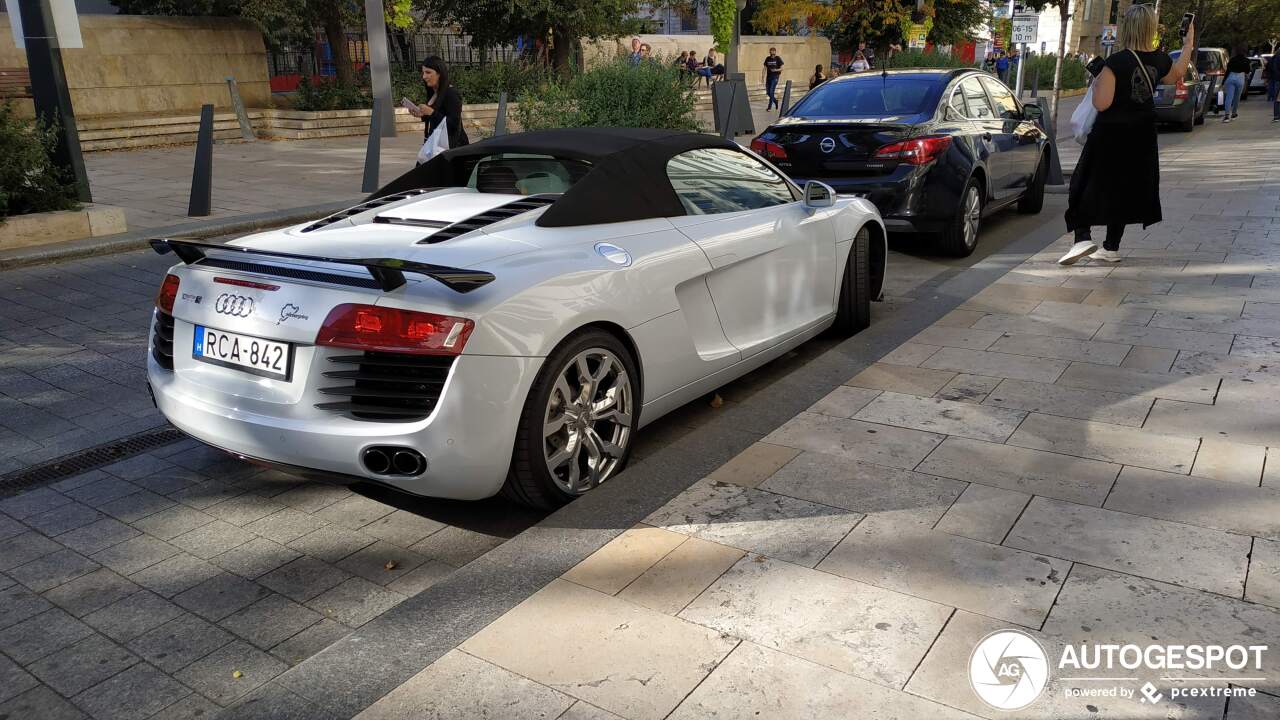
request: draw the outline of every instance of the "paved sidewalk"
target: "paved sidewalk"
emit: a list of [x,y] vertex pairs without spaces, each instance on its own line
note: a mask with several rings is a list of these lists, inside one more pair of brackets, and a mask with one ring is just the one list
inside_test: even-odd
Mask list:
[[[1119,265],[1089,262],[1062,269],[1053,261],[1070,244],[1067,236],[1037,255],[619,536],[358,715],[363,720],[424,717],[727,718],[747,717],[1005,717],[979,701],[968,684],[968,659],[979,639],[998,628],[1020,628],[1034,635],[1055,659],[1067,643],[1271,644],[1280,636],[1280,412],[1276,407],[1280,337],[1280,143],[1261,104],[1252,104],[1235,125],[1213,126],[1163,159],[1164,222],[1145,231],[1131,227]],[[1152,703],[1117,697],[1068,698],[1066,689],[1100,684],[1058,677],[1018,718],[1272,718],[1280,716],[1280,654],[1272,647],[1254,681],[1235,673],[1203,675],[1213,684],[1262,690],[1252,698],[1168,698],[1184,680],[1162,680],[1158,670],[1124,672],[1136,680],[1109,683],[1132,689],[1149,680],[1164,696]]]

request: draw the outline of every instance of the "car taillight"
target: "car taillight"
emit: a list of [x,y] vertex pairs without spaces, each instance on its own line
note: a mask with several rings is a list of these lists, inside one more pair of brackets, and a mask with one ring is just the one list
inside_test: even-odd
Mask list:
[[888,160],[893,159],[906,163],[916,165],[922,165],[932,161],[944,153],[951,143],[951,136],[928,136],[903,141],[883,146],[874,153],[874,159]]
[[1185,99],[1188,95],[1187,88],[1183,79],[1178,79],[1175,86],[1174,98],[1179,99]]
[[787,159],[787,152],[780,144],[759,138],[756,138],[751,141],[750,146],[753,151],[771,160],[783,160]]
[[172,315],[173,311],[173,307],[177,296],[180,280],[176,275],[168,274],[164,280],[155,300],[156,307],[165,313]]
[[440,355],[456,355],[461,353],[474,327],[473,320],[424,312],[360,304],[343,304],[335,307],[328,314],[317,336],[316,344],[320,345],[367,350]]

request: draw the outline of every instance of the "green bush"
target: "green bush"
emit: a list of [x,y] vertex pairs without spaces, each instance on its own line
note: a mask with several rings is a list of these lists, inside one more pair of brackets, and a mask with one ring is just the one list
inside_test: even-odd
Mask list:
[[[1051,54],[1036,56],[1029,61],[1024,72],[1024,86],[1029,87],[1036,78],[1035,74],[1038,68],[1038,88],[1042,90],[1047,89],[1052,89],[1054,68],[1058,56]],[[1061,89],[1076,89],[1085,87],[1086,70],[1084,65],[1073,57],[1063,58],[1061,73]]]
[[[550,70],[538,65],[523,65],[515,63],[491,63],[478,67],[456,66],[450,68],[450,81],[460,94],[464,104],[498,102],[501,91],[507,92],[509,101],[515,101],[531,90],[547,82],[551,77]],[[418,103],[426,102],[426,88],[422,81],[419,69],[396,66],[392,71],[393,97],[397,103],[404,96]]]
[[662,60],[632,66],[624,56],[610,62],[560,80],[549,81],[521,97],[515,115],[520,125],[527,130],[563,127],[650,127],[692,131],[700,129],[695,114],[695,98],[691,86],[679,70]]
[[[920,67],[925,68],[953,68],[970,67],[976,65],[949,54],[910,49],[895,53],[893,57],[887,62],[887,67],[894,68]],[[882,69],[883,58],[876,57],[877,65],[875,69]]]
[[294,109],[305,111],[347,110],[372,107],[371,97],[358,85],[343,85],[335,79],[323,79],[313,84],[308,77],[303,76],[300,82],[293,100]]
[[77,208],[79,205],[73,180],[53,165],[49,156],[57,144],[56,129],[18,116],[12,101],[5,101],[0,104],[0,219],[13,215]]

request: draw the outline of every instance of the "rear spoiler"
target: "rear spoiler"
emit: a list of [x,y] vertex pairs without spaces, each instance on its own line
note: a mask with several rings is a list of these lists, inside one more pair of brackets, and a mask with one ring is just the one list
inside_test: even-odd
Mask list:
[[321,262],[364,267],[384,292],[389,292],[405,285],[404,272],[413,273],[430,277],[456,292],[465,293],[492,282],[496,277],[489,272],[444,266],[390,258],[355,259],[347,258],[335,258],[264,250],[246,247],[176,239],[159,238],[150,240],[151,247],[160,255],[172,252],[187,265],[195,264],[204,259],[208,250],[249,254],[267,257]]

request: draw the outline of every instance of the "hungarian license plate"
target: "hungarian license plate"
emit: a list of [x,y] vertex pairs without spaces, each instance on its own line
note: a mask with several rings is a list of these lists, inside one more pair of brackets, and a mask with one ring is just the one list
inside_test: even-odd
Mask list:
[[192,357],[197,360],[261,376],[288,381],[291,377],[292,347],[290,343],[276,341],[195,325],[194,330]]

